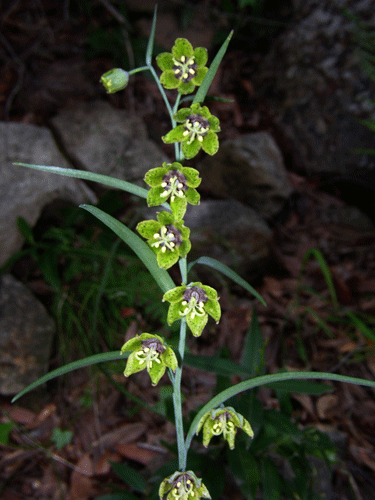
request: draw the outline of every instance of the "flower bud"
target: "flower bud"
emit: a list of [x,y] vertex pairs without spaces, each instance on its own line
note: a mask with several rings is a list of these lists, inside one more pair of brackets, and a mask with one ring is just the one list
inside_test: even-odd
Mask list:
[[118,68],[114,68],[107,72],[102,75],[100,80],[103,85],[107,91],[107,93],[114,93],[119,91],[123,89],[128,85],[129,77],[129,73],[122,69]]

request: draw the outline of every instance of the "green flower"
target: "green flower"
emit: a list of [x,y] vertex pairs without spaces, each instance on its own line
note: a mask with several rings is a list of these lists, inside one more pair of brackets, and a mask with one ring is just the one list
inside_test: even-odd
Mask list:
[[182,108],[173,116],[177,123],[182,123],[174,128],[161,139],[166,143],[182,142],[182,154],[188,159],[195,157],[201,148],[209,155],[213,155],[218,151],[219,145],[217,134],[220,130],[219,119],[211,114],[209,110],[206,106],[201,107],[199,103],[195,103],[189,108]]
[[176,263],[180,257],[185,257],[190,250],[191,244],[189,239],[190,229],[184,226],[182,221],[176,221],[174,215],[164,211],[157,214],[157,221],[153,220],[142,221],[137,226],[137,231],[146,239],[148,244],[155,253],[159,267],[167,269]]
[[253,439],[254,434],[249,422],[240,414],[235,411],[232,407],[226,407],[224,408],[215,409],[208,412],[200,419],[196,433],[197,435],[203,427],[203,445],[207,448],[212,437],[222,434],[227,441],[231,450],[235,447],[234,441],[238,429],[241,429],[245,432]]
[[181,472],[176,471],[176,472],[162,481],[159,490],[159,494],[160,500],[198,500],[201,498],[206,498],[210,499],[211,497],[206,487],[202,482],[202,480],[197,478],[195,474],[191,471]]
[[156,60],[157,64],[162,71],[160,81],[163,86],[168,89],[177,89],[180,94],[188,94],[194,92],[195,86],[200,86],[208,70],[205,66],[208,58],[207,51],[204,47],[193,48],[189,41],[183,38],[178,38],[175,43],[172,49],[172,53],[162,53],[157,56]]
[[221,311],[216,290],[199,282],[195,282],[188,286],[184,285],[174,288],[165,293],[162,300],[170,302],[167,319],[169,325],[185,316],[188,326],[195,337],[200,336],[208,320],[208,314],[218,323],[221,315]]
[[199,204],[200,196],[196,189],[201,182],[198,171],[189,167],[183,167],[180,163],[176,162],[169,164],[164,162],[162,167],[155,168],[148,171],[145,176],[144,180],[151,188],[148,193],[147,202],[149,206],[155,206],[160,205],[170,199],[171,210],[177,221],[180,220],[185,214],[187,203],[194,205]]
[[157,384],[165,372],[167,367],[174,371],[176,370],[178,364],[176,356],[171,347],[165,345],[162,338],[157,335],[153,335],[148,333],[144,333],[131,339],[124,344],[121,350],[121,354],[127,351],[133,351],[128,358],[124,375],[127,377],[132,374],[147,369],[151,379],[153,387]]
[[115,68],[107,72],[102,75],[100,80],[103,85],[106,89],[108,93],[114,93],[119,91],[123,89],[127,86],[129,79],[129,72],[119,68]]

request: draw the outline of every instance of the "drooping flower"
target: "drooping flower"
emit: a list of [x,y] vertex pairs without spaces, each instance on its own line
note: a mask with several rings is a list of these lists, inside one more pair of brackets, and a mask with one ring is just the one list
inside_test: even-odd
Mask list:
[[201,182],[198,171],[192,168],[183,166],[177,162],[170,164],[164,162],[163,167],[159,167],[149,170],[146,174],[144,180],[151,188],[148,193],[147,202],[149,206],[155,206],[160,205],[169,199],[172,212],[176,220],[181,220],[185,213],[187,204],[188,203],[195,205],[199,204],[200,196],[196,189]]
[[121,68],[115,68],[110,70],[102,75],[100,80],[103,85],[106,89],[108,93],[114,93],[119,91],[123,89],[128,85],[129,77],[129,73]]
[[185,257],[190,250],[191,244],[189,239],[190,229],[183,225],[183,221],[175,220],[174,214],[164,211],[157,214],[157,221],[153,220],[142,221],[137,226],[137,231],[146,239],[148,244],[155,253],[159,267],[167,269],[176,263],[180,257]]
[[160,500],[198,500],[201,498],[205,498],[210,499],[211,497],[206,487],[198,477],[191,471],[181,472],[177,471],[170,476],[164,479],[161,484],[159,490],[159,494]]
[[208,58],[207,49],[200,47],[194,49],[189,41],[183,38],[178,38],[172,48],[171,53],[162,53],[157,56],[156,60],[157,64],[162,71],[160,81],[163,86],[168,89],[177,89],[180,94],[188,94],[193,92],[196,86],[200,86],[208,70],[205,66]]
[[188,159],[195,157],[201,148],[209,155],[213,155],[218,151],[219,145],[217,134],[220,130],[219,119],[211,114],[209,110],[206,106],[201,107],[199,103],[195,103],[188,108],[182,108],[173,116],[177,123],[182,123],[174,128],[161,139],[166,143],[182,142],[182,154]]
[[167,319],[169,325],[185,316],[187,324],[195,337],[200,336],[208,320],[208,314],[218,323],[221,315],[221,311],[216,290],[199,282],[195,282],[187,286],[183,285],[174,288],[165,293],[162,300],[170,302]]
[[176,370],[178,364],[176,356],[172,348],[164,344],[163,340],[160,336],[147,333],[144,333],[131,339],[124,344],[121,350],[121,355],[126,351],[133,351],[128,358],[124,375],[127,377],[132,374],[146,369],[150,376],[153,387],[157,384],[165,372],[167,367],[174,371]]
[[232,407],[222,407],[224,408],[215,409],[208,412],[200,419],[196,432],[197,436],[200,431],[203,427],[203,446],[208,447],[210,441],[213,436],[221,435],[222,434],[224,438],[228,443],[230,449],[234,449],[235,445],[235,437],[238,429],[241,429],[245,432],[253,439],[254,434],[249,422],[240,414],[235,411]]

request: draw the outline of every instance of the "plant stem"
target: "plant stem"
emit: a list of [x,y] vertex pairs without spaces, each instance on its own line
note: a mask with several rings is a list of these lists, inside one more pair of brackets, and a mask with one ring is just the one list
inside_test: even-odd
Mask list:
[[180,359],[180,363],[176,370],[173,382],[173,398],[175,421],[177,438],[179,470],[183,472],[186,468],[186,455],[183,424],[181,396],[181,377],[185,347],[186,331],[186,322],[185,318],[182,318],[180,328],[179,349]]
[[142,66],[144,67],[139,67],[131,70],[127,73],[129,73],[129,75],[134,74],[139,72],[148,70],[149,68],[149,66]]

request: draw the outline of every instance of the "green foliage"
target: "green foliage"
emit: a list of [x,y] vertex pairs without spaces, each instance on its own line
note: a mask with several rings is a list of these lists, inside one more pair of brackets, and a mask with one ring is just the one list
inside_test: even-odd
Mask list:
[[51,438],[52,441],[55,445],[58,451],[62,449],[71,442],[73,436],[73,432],[69,430],[64,431],[57,427],[53,429],[53,432]]
[[1,422],[0,425],[0,444],[5,445],[7,445],[9,441],[9,436],[11,431],[14,426],[14,422]]

